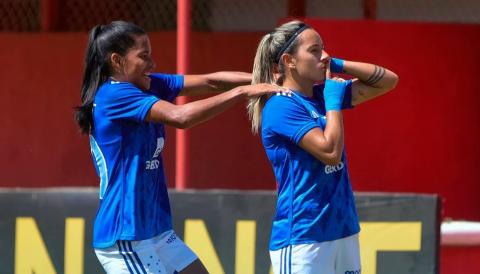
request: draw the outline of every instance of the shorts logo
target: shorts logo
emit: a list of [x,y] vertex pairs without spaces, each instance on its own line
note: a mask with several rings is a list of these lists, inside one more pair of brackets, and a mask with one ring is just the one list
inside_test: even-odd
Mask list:
[[354,271],[346,271],[345,274],[361,274],[361,270],[356,270]]
[[177,239],[177,236],[174,232],[166,241],[167,244],[171,244],[172,243]]
[[328,174],[336,172],[341,170],[345,167],[344,166],[343,162],[339,162],[341,163],[337,166],[325,166],[325,173]]

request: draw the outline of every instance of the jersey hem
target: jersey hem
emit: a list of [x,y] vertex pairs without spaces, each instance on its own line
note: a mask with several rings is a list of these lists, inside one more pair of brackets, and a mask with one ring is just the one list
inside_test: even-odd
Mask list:
[[275,251],[290,245],[306,244],[317,243],[321,243],[333,241],[343,239],[354,235],[359,234],[360,230],[358,231],[353,233],[342,237],[330,239],[318,240],[313,239],[311,240],[306,240],[308,239],[302,240],[291,240],[283,244],[275,245],[270,245],[269,248],[270,251]]

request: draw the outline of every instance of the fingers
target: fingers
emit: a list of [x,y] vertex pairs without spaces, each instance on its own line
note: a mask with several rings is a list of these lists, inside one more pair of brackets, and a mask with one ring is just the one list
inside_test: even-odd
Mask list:
[[326,79],[331,79],[331,74],[330,63],[332,62],[327,62],[326,65],[326,71],[325,73]]
[[331,79],[338,82],[345,82],[345,79],[341,78],[337,75],[334,75]]
[[291,97],[292,91],[286,88],[281,87],[277,89],[276,95],[278,96],[282,95],[283,96],[287,96]]
[[263,83],[265,84],[259,84],[250,86],[247,90],[247,97],[251,97],[260,96],[265,94],[269,94],[274,95],[272,94],[277,94],[277,96],[283,95],[284,96],[291,96],[292,92],[292,91],[286,88],[274,85],[267,84]]

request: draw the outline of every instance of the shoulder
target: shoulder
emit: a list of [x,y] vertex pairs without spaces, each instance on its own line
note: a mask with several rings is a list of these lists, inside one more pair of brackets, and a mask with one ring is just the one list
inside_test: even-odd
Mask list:
[[277,95],[272,95],[267,101],[264,108],[275,108],[287,106],[292,106],[301,105],[301,103],[296,95],[293,94],[289,96],[287,95],[275,94]]
[[289,119],[301,115],[305,112],[305,108],[300,98],[297,95],[293,94],[290,96],[279,95],[274,95],[269,98],[264,107],[262,113],[262,123],[269,120],[275,120],[287,118]]
[[172,82],[172,81],[176,82],[181,81],[183,82],[184,78],[184,75],[174,74],[153,73],[152,73],[151,72],[150,77],[153,82],[158,81],[166,83]]
[[134,91],[142,92],[141,90],[136,87],[136,86],[128,82],[122,82],[116,81],[109,79],[99,88],[99,93],[101,92],[106,93],[110,93],[118,91],[123,91],[127,90]]
[[128,82],[119,82],[117,81],[109,80],[103,84],[100,88],[97,94],[106,99],[110,99],[119,97],[132,96],[138,94],[140,95],[145,93],[141,91],[141,90],[134,85]]

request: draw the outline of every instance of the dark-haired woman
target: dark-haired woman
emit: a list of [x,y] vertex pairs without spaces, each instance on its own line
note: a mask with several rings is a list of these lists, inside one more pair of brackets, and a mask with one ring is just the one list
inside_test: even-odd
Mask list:
[[[82,104],[77,107],[76,120],[82,133],[89,135],[92,154],[100,181],[100,205],[94,224],[93,246],[100,262],[107,273],[168,273],[208,273],[196,255],[174,234],[161,153],[165,143],[164,124],[183,129],[191,127],[207,120],[246,98],[278,92],[285,94],[286,90],[277,86],[268,84],[250,85],[251,75],[246,73],[222,72],[203,75],[170,75],[153,73],[155,64],[151,57],[151,48],[148,36],[140,27],[130,23],[118,21],[104,26],[96,26],[91,30],[85,57],[85,67],[81,92]],[[225,91],[215,96],[183,105],[175,105],[170,103],[179,95],[201,94],[213,91]]]

